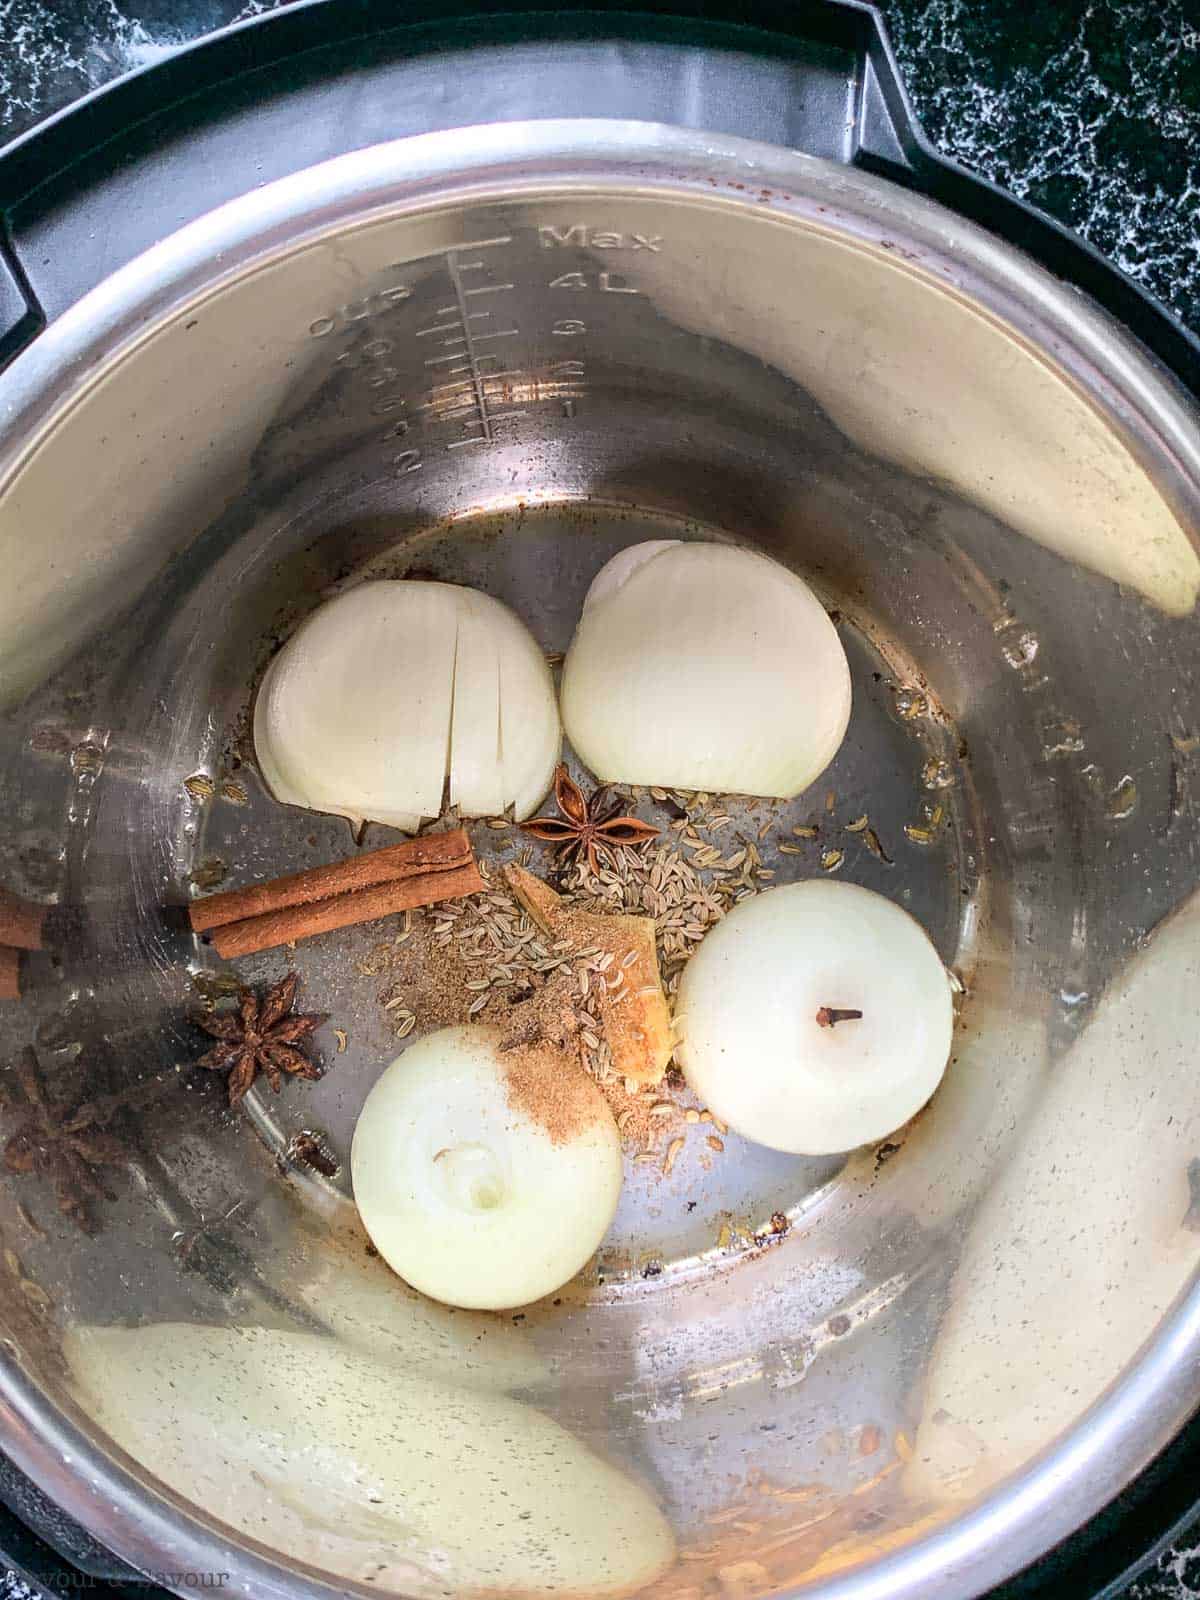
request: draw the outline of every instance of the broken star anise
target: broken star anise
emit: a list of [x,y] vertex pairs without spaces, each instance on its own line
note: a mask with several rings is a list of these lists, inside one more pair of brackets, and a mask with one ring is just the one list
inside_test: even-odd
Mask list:
[[241,988],[235,1011],[193,1016],[194,1023],[219,1041],[199,1059],[197,1065],[211,1070],[228,1071],[229,1105],[238,1106],[261,1071],[278,1094],[284,1073],[315,1080],[322,1075],[322,1070],[297,1046],[327,1020],[327,1013],[292,1014],[299,980],[294,972],[267,989],[260,998],[250,988]]
[[538,839],[557,845],[559,854],[564,860],[585,856],[592,873],[598,872],[599,855],[605,855],[611,864],[616,865],[616,848],[621,847],[642,848],[660,833],[658,829],[636,817],[619,814],[620,804],[607,798],[607,786],[603,786],[587,798],[571,777],[565,764],[560,763],[554,773],[554,798],[560,817],[543,816],[521,825],[523,831]]
[[6,1141],[3,1152],[4,1166],[14,1174],[37,1174],[54,1180],[59,1211],[88,1235],[98,1231],[92,1208],[93,1201],[116,1198],[97,1175],[100,1168],[122,1164],[127,1153],[119,1140],[104,1128],[120,1105],[116,1096],[86,1098],[86,1094],[60,1101],[50,1098],[42,1081],[35,1052],[27,1047],[19,1057],[14,1074],[23,1096],[26,1115]]

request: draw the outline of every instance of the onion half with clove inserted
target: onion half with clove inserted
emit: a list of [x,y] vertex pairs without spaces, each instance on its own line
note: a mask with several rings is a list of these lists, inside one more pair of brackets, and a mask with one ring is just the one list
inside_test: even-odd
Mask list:
[[798,1154],[832,1154],[878,1141],[908,1121],[933,1094],[947,1065],[953,1025],[952,991],[941,959],[923,929],[907,912],[884,897],[859,886],[820,879],[774,888],[739,904],[708,933],[684,970],[676,1011],[677,1059],[695,1093],[731,1128],[760,1144]]

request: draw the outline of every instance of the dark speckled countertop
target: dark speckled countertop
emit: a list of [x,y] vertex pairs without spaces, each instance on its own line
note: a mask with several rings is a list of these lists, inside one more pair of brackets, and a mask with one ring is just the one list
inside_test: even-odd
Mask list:
[[[913,100],[930,138],[946,152],[1074,228],[1157,296],[1194,331],[1200,334],[1200,0],[881,0]],[[204,32],[266,13],[287,0],[0,0],[0,142],[15,136],[80,95],[133,68],[152,63]],[[1200,1525],[1193,1545],[1168,1552],[1155,1573],[1136,1585],[1127,1600],[1189,1600],[1200,1595]],[[0,1600],[19,1597],[0,1574]]]

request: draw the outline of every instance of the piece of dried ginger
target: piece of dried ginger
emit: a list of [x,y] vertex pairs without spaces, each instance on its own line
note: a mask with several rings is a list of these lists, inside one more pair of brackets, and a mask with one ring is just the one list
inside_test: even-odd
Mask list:
[[660,1082],[673,1052],[670,1014],[658,967],[653,919],[625,913],[609,915],[583,911],[568,904],[540,878],[512,863],[503,869],[506,881],[529,916],[552,940],[570,939],[577,949],[595,948],[614,957],[608,975],[623,971],[625,982],[615,990],[604,989],[597,996],[597,1011],[610,1049],[615,1073],[642,1086]]

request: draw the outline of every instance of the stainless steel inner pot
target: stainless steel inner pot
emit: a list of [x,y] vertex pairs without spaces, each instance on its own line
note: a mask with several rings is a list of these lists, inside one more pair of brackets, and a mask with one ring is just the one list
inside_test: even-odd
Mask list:
[[[1167,376],[1106,316],[990,236],[880,179],[766,146],[630,122],[514,123],[379,145],[280,181],[193,224],[118,272],[50,327],[0,379],[0,882],[52,910],[53,948],[26,958],[23,997],[0,1008],[4,1062],[32,1041],[54,1094],[90,1064],[115,1093],[143,1083],[136,1135],[94,1238],[72,1229],[34,1178],[0,1175],[0,1439],[21,1467],[113,1549],[155,1572],[213,1572],[250,1594],[548,1592],[538,1549],[517,1576],[488,1567],[499,1499],[528,1464],[523,1419],[479,1435],[495,1469],[470,1526],[448,1534],[409,1502],[416,1482],[352,1483],[334,1505],[314,1494],[332,1406],[364,1446],[381,1425],[364,1401],[363,1362],[429,1399],[419,1451],[430,1483],[452,1472],[446,1394],[549,1418],[662,1508],[678,1555],[645,1591],[672,1600],[809,1591],[828,1597],[970,1596],[1023,1565],[1095,1511],[1159,1449],[1200,1399],[1197,1197],[1198,822],[1200,449],[1195,416]],[[227,1114],[217,1085],[188,1068],[200,1048],[186,1012],[229,987],[229,972],[184,930],[191,893],[350,852],[347,823],[274,804],[247,756],[244,721],[254,684],[282,636],[325,596],[368,575],[431,574],[476,584],[514,605],[548,651],[565,649],[590,577],[621,546],[660,536],[742,541],[803,573],[837,617],[855,677],[849,738],[816,791],[783,808],[740,807],[779,883],[820,869],[775,844],[806,818],[870,816],[884,854],[847,842],[844,875],[892,896],[922,919],[963,989],[954,1061],[932,1105],[886,1145],[832,1159],[787,1158],[730,1138],[720,1160],[682,1159],[668,1181],[634,1166],[612,1236],[579,1282],[518,1316],[453,1313],[417,1298],[365,1251],[344,1176],[350,1131],[368,1088],[397,1049],[368,959],[385,931],[365,927],[238,965],[243,980],[295,969],[349,1037],[324,1078]],[[289,1370],[290,1402],[261,1417],[250,1333],[206,1400],[183,1335],[149,1344],[129,1331],[179,1323],[285,1330],[322,1342],[323,1363]],[[331,1179],[288,1161],[296,1131],[318,1129],[343,1171]],[[245,1427],[271,1438],[271,1472],[245,1444]],[[500,860],[511,844],[479,828],[478,845]],[[602,1569],[579,1593],[621,1587]]]

